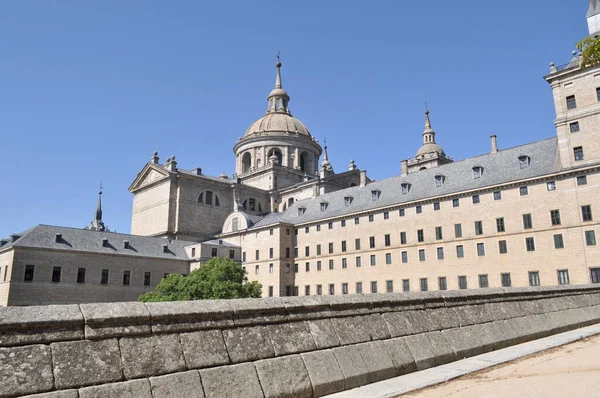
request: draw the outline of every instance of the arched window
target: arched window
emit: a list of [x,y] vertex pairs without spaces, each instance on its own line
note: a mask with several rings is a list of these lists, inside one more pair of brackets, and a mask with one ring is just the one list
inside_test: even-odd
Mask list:
[[299,164],[300,170],[303,171],[307,171],[308,159],[308,153],[306,152],[302,152],[300,155]]
[[401,183],[401,186],[402,194],[408,194],[410,190],[410,184],[408,183]]
[[239,228],[239,219],[236,217],[232,219],[232,231],[234,232],[238,230]]
[[269,151],[268,155],[269,159],[273,154],[277,157],[278,164],[281,165],[282,165],[282,161],[283,159],[281,150],[277,149],[279,148],[274,148]]
[[522,155],[518,157],[520,168],[523,169],[528,167],[530,163],[530,157],[526,155]]
[[483,172],[483,167],[479,166],[475,166],[472,168],[473,172],[473,178],[476,179],[480,178],[482,176]]
[[445,176],[441,175],[436,175],[435,178],[435,183],[436,187],[440,187],[444,184],[445,180]]
[[250,171],[251,165],[252,156],[251,155],[249,152],[246,152],[242,157],[242,172],[245,173]]
[[212,205],[219,206],[219,200],[217,195],[211,191],[207,190],[199,194],[198,201],[198,203],[202,203],[208,205]]

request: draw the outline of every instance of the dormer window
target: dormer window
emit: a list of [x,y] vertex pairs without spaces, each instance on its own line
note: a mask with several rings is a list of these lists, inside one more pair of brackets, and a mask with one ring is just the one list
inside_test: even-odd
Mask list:
[[375,201],[379,199],[381,192],[380,190],[372,190],[371,193],[372,200]]
[[125,240],[124,242],[123,240],[123,247],[124,249],[128,249],[130,248],[130,244],[129,241]]
[[306,208],[304,207],[299,207],[298,210],[298,216],[300,216],[304,215],[304,214],[306,210]]
[[482,176],[483,172],[483,167],[479,166],[475,166],[472,168],[473,174],[473,178],[476,179],[480,178]]
[[403,183],[401,184],[402,194],[405,194],[409,193],[410,189],[410,184],[408,183]]
[[102,241],[102,247],[109,247],[109,243],[107,238],[103,238]]
[[522,155],[518,157],[520,168],[520,169],[524,169],[528,167],[530,163],[530,157],[526,155]]
[[328,202],[320,202],[320,209],[322,212],[326,210],[328,206]]
[[445,180],[445,176],[441,175],[436,175],[435,178],[435,183],[436,187],[440,187],[444,185]]
[[344,196],[344,203],[346,207],[350,206],[352,203],[353,199],[354,198],[350,196],[346,196],[345,198]]

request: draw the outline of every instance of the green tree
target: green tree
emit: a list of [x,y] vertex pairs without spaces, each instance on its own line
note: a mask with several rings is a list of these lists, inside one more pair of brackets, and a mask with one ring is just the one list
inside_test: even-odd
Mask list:
[[581,62],[580,60],[581,67],[585,67],[594,65],[600,63],[600,36],[589,36],[580,41],[576,46],[581,52]]
[[185,277],[178,274],[170,274],[161,281],[155,290],[141,295],[138,301],[147,302],[176,301],[212,299],[253,298],[261,297],[261,291],[262,285],[256,281],[248,282],[246,272],[240,264],[228,258],[212,258],[199,268],[193,271]]

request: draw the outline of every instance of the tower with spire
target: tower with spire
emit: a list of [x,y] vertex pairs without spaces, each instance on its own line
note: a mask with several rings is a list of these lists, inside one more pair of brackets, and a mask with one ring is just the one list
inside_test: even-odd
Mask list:
[[452,158],[448,157],[441,146],[436,143],[435,136],[436,134],[431,125],[430,114],[429,110],[425,109],[425,126],[422,135],[423,139],[423,143],[415,155],[414,159],[409,159],[406,164],[408,173],[412,173],[421,170],[435,167],[452,162]]
[[108,232],[110,232],[108,228],[107,228],[102,220],[102,208],[101,203],[102,191],[102,187],[98,194],[98,198],[97,207],[95,213],[94,218],[90,224],[83,229],[90,230]]

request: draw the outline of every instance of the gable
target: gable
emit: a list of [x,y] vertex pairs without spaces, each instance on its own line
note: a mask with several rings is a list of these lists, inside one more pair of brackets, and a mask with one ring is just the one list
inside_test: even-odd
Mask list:
[[131,192],[138,189],[169,177],[170,173],[168,171],[158,167],[151,164],[147,164],[144,168],[138,175],[134,181],[129,188],[130,193]]

